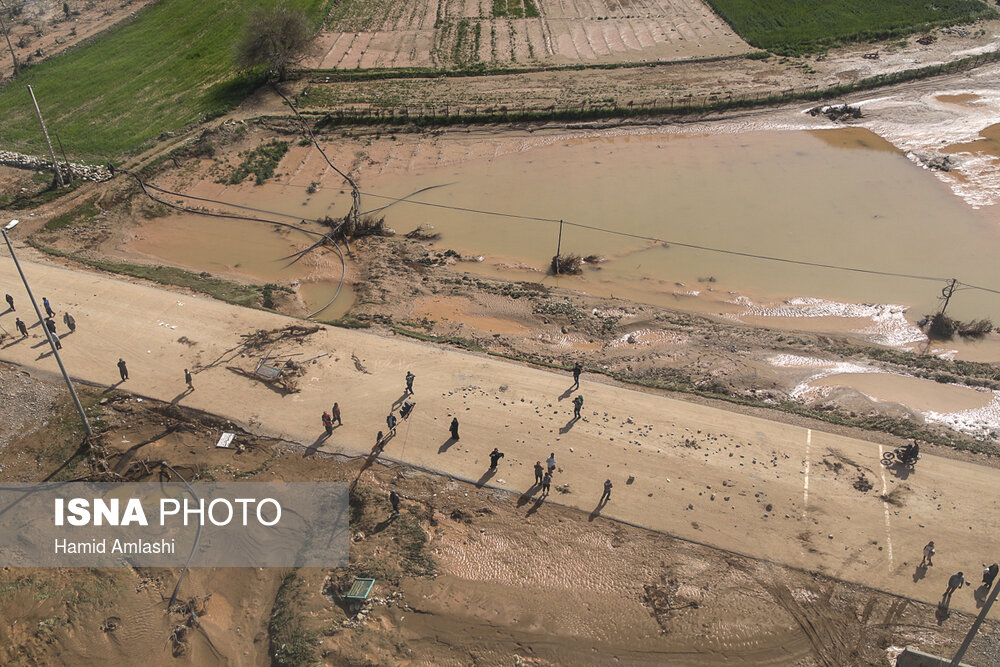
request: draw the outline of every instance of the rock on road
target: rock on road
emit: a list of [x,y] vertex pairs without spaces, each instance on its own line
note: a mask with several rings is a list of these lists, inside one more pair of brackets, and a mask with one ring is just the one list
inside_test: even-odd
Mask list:
[[[63,358],[72,376],[108,386],[118,381],[117,359],[125,358],[131,377],[121,388],[134,393],[203,410],[232,420],[252,431],[297,442],[312,450],[368,454],[391,406],[402,398],[407,369],[415,373],[415,410],[386,446],[382,456],[512,492],[523,512],[545,522],[545,504],[523,493],[533,485],[533,464],[554,452],[558,466],[547,502],[557,502],[687,539],[937,603],[950,574],[962,570],[977,587],[982,563],[998,559],[991,547],[1000,517],[996,492],[1000,470],[971,463],[927,455],[908,478],[882,468],[877,444],[612,385],[584,373],[581,389],[569,391],[572,376],[420,342],[325,326],[294,350],[303,358],[329,353],[307,365],[298,393],[283,396],[262,383],[229,370],[231,364],[253,365],[253,356],[239,357],[240,334],[298,323],[302,320],[45,264],[23,264],[37,298],[49,297],[62,335],[61,314],[67,309],[76,317],[77,331],[63,337]],[[49,372],[57,372],[11,260],[0,257],[0,284],[17,299],[18,314],[32,327],[28,340],[13,339],[0,347],[0,359]],[[320,415],[338,400],[345,423],[324,441]],[[923,577],[916,569],[923,545],[933,538],[939,553]],[[952,608],[973,612],[976,608],[970,587],[955,594]],[[490,451],[496,446],[506,454],[494,475],[487,475]],[[571,424],[573,396],[585,395],[582,419]],[[615,484],[609,504],[597,510],[605,478]],[[460,420],[461,441],[449,442],[448,428],[453,414]],[[184,395],[184,367],[194,370],[194,392]],[[6,312],[0,323],[12,333],[15,313]],[[869,491],[854,487],[861,475],[873,486]]]

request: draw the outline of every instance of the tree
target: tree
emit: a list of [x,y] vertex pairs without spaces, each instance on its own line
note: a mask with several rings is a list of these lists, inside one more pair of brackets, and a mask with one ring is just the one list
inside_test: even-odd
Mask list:
[[262,8],[255,11],[250,17],[241,40],[238,46],[237,63],[242,69],[250,69],[260,66],[266,66],[268,72],[279,80],[283,80],[289,67],[297,62],[313,37],[313,33],[305,14],[301,11],[282,6]]

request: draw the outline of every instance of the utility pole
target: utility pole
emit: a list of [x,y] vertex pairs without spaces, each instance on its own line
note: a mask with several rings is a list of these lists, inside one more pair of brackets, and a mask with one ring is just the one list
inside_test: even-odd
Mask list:
[[957,280],[953,278],[950,283],[942,289],[942,297],[944,302],[939,313],[943,315],[956,288]]
[[969,630],[965,639],[950,663],[951,667],[959,667],[961,661],[976,635],[980,626],[986,617],[997,597],[1000,592],[1000,584],[995,584],[980,613]]
[[0,229],[25,288],[30,301],[34,308],[40,325],[50,345],[51,350],[56,360],[79,414],[86,433],[89,438],[94,435],[81,403],[64,366],[57,348],[42,315],[9,239],[7,232],[15,227],[20,221],[12,219],[4,228]]
[[53,146],[47,130],[31,85],[28,85],[27,88],[30,94],[42,131],[50,152],[55,176],[55,184],[57,188],[63,187],[63,183]]
[[[10,51],[13,63],[13,74],[12,78],[16,78],[19,73],[19,64],[14,50],[11,43],[8,29],[6,23],[0,15],[0,28],[2,28],[8,47]],[[6,10],[6,4],[0,3],[3,9]]]
[[559,275],[559,271],[560,267],[559,265],[561,250],[561,241],[563,229],[563,220],[559,220],[559,229],[557,245],[557,251],[554,260],[555,275]]

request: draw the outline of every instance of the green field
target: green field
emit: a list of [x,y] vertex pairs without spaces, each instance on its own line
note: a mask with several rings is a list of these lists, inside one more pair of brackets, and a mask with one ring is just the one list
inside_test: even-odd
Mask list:
[[982,0],[937,0],[933,2],[916,0],[707,0],[717,13],[743,38],[753,46],[786,55],[794,55],[811,52],[842,42],[886,39],[927,29],[933,26],[967,23],[983,17],[995,16],[995,12]]
[[[68,155],[84,159],[111,160],[148,144],[162,133],[229,111],[261,82],[258,76],[238,76],[234,68],[235,43],[250,12],[262,4],[262,0],[159,0],[130,22],[101,35],[97,39],[23,71],[20,77],[0,90],[0,148],[39,154],[47,154],[25,85],[32,84],[50,131],[57,134]],[[318,25],[328,0],[286,0],[287,4],[304,9]]]

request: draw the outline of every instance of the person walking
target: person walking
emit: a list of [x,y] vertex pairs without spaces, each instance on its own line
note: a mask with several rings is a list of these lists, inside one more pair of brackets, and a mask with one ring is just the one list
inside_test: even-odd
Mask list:
[[16,320],[15,325],[17,329],[21,334],[22,338],[27,337],[28,333],[27,328],[24,322],[18,317]]
[[64,323],[68,329],[71,333],[75,331],[76,325],[75,319],[69,312],[65,312],[63,318]]
[[573,368],[573,372],[574,384],[572,388],[578,388],[579,386],[580,375],[581,375],[583,368],[582,362],[577,362]]
[[553,451],[547,459],[547,469],[550,474],[555,470],[556,467],[555,456]]
[[47,297],[43,297],[43,305],[49,318],[54,317],[55,313],[51,307],[50,303]]
[[184,369],[184,378],[188,389],[194,391],[193,382],[193,378],[191,373],[188,369]]
[[382,431],[381,430],[377,433],[375,446],[378,448],[382,445],[384,437],[384,435]]
[[332,419],[328,412],[324,411],[322,415],[322,422],[327,436],[332,435],[333,431]]
[[959,572],[949,577],[948,586],[942,599],[947,599],[950,603],[950,599],[954,591],[964,586],[966,582],[965,581],[963,572]]
[[400,497],[396,490],[392,489],[389,494],[389,500],[392,508],[392,512],[394,516],[399,516],[399,511]]
[[339,405],[339,403],[335,402],[332,407],[332,420],[336,422],[338,426],[342,425],[341,412]]
[[44,321],[46,327],[51,334],[56,334],[56,326],[54,322],[51,317],[47,317]]
[[5,299],[8,305],[8,306],[11,311],[16,311],[14,304],[14,298],[10,293],[5,294]]
[[584,401],[582,395],[578,395],[573,401],[574,407],[574,420],[581,418],[581,412]]
[[122,382],[129,379],[129,375],[126,363],[121,357],[117,364],[120,374]]
[[928,566],[933,566],[932,559],[935,552],[935,547],[934,542],[932,539],[923,549],[923,558],[919,566],[921,567]]
[[544,474],[544,470],[540,461],[536,461],[536,464],[534,465],[535,483],[536,485],[541,484]]
[[491,464],[489,470],[496,470],[497,466],[499,460],[504,457],[504,453],[500,452],[497,447],[490,454]]
[[549,494],[552,477],[551,472],[546,472],[543,477],[541,482],[542,486],[541,491],[542,491],[541,496],[545,497]]
[[991,589],[1000,569],[1000,564],[995,563],[987,567],[984,566],[982,581],[983,585],[987,590]]
[[451,439],[455,440],[459,440],[459,422],[456,417],[453,417],[450,425],[450,429]]
[[611,492],[613,485],[610,479],[607,479],[604,484],[604,490],[600,500],[598,504],[603,504],[610,500]]
[[57,350],[61,350],[62,348],[61,341],[59,335],[53,331],[50,331],[50,335]]
[[406,393],[410,394],[414,393],[413,390],[413,382],[415,378],[414,374],[410,371],[407,371],[405,378],[406,384]]
[[397,419],[393,413],[390,413],[386,418],[387,428],[389,433],[394,433],[397,423]]

